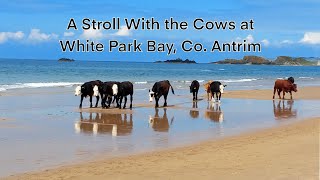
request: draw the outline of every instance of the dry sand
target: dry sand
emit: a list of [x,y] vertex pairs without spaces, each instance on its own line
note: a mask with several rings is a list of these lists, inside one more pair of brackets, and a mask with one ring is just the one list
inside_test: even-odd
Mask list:
[[[223,95],[223,97],[230,98],[239,98],[246,99],[244,98],[253,99],[268,100],[272,99],[273,93],[273,89],[268,89],[270,90],[246,90],[230,91],[226,91]],[[318,86],[314,86],[316,87],[307,87],[299,88],[298,86],[298,92],[293,92],[293,99],[302,99],[315,100],[319,100],[320,98],[320,87]],[[290,98],[290,94],[286,92],[285,99],[289,99]],[[278,97],[277,92],[275,98],[278,99]],[[282,98],[282,94],[281,92],[281,96]]]
[[207,142],[192,146],[132,156],[101,161],[90,162],[77,165],[62,167],[37,173],[9,177],[9,179],[84,179],[96,180],[101,179],[203,179],[291,179],[319,179],[319,126],[320,118],[315,118],[306,120],[293,124],[275,128],[228,138],[216,141]]

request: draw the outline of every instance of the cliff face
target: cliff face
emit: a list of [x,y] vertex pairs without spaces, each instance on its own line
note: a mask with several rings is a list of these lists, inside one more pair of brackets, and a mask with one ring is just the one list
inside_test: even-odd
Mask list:
[[315,63],[310,61],[308,61],[304,58],[298,57],[300,58],[295,58],[287,56],[280,56],[273,62],[277,65],[315,65]]

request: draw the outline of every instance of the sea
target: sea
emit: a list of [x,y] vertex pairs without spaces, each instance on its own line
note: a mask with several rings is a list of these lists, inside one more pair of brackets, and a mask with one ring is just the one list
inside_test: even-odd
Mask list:
[[228,85],[228,90],[253,89],[267,89],[272,88],[274,80],[280,78],[294,77],[298,86],[316,86],[320,85],[320,66],[282,66],[260,65],[232,65],[204,64],[173,64],[145,62],[121,62],[99,61],[88,61],[60,62],[53,60],[0,59],[0,93],[6,91],[17,89],[39,88],[58,87],[71,87],[91,80],[112,81],[131,81],[134,85],[135,90],[145,90],[151,88],[154,82],[162,80],[169,80],[175,89],[187,89],[193,80],[197,80],[202,84],[209,80],[216,80]]

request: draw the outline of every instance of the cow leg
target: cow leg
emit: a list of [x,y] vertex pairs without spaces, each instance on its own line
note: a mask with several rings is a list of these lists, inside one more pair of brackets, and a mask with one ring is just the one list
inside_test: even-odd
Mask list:
[[79,108],[82,108],[82,104],[84,96],[82,94],[81,96]]
[[155,99],[156,103],[155,108],[159,107],[158,100],[159,102],[159,97],[155,96]]
[[98,105],[98,104],[100,97],[98,96],[96,96],[96,102],[95,107],[99,106]]
[[112,95],[111,97],[108,97],[108,107],[110,107],[112,99]]
[[90,95],[90,108],[92,108],[92,95]]
[[293,92],[289,91],[291,99],[292,101],[292,93]]
[[195,92],[193,90],[192,94],[193,92],[193,100],[195,100]]
[[274,86],[273,96],[273,100],[275,98],[276,88]]
[[130,109],[132,109],[132,107],[133,95],[131,93],[130,98]]
[[281,90],[279,89],[277,90],[278,94],[280,100],[281,99],[280,92],[281,94]]
[[223,93],[219,92],[219,101],[220,103],[221,95]]
[[167,95],[169,94],[165,94],[164,97],[164,105],[162,106],[166,107],[167,105]]
[[198,100],[198,96],[197,98],[198,94],[198,89],[196,92],[196,100]]
[[[124,101],[125,99],[123,109],[127,108],[126,107],[127,100],[127,96],[123,97],[125,98]],[[120,104],[120,106],[121,106],[121,105]]]
[[121,107],[123,96],[119,97],[119,105],[117,102],[118,105],[117,106],[120,110],[121,108]]
[[282,89],[283,93],[283,100],[285,97],[285,91],[286,90]]
[[207,93],[207,101],[209,101],[209,93]]

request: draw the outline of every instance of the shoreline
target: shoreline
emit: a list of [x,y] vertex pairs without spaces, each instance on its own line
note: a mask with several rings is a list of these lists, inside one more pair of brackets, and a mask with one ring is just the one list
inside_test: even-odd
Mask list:
[[3,178],[6,179],[90,179],[94,180],[99,179],[135,179],[148,178],[163,179],[169,177],[173,177],[177,179],[193,179],[197,177],[201,177],[201,179],[223,178],[232,179],[262,179],[270,179],[281,178],[296,179],[300,178],[305,179],[309,178],[312,179],[319,176],[319,129],[320,117],[312,118],[275,127],[245,133],[216,140],[210,140],[193,145],[126,156],[103,160],[97,160],[71,165],[56,168],[43,171],[16,175]]

